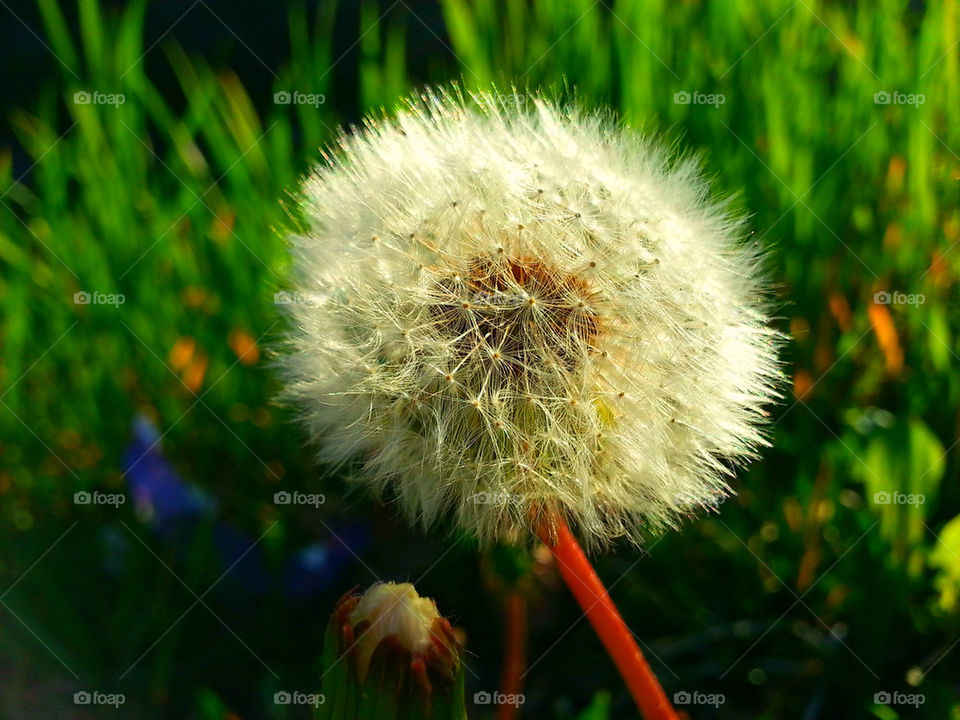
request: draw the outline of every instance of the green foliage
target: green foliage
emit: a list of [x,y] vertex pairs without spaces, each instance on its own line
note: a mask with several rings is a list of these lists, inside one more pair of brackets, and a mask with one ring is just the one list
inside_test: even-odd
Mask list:
[[577,716],[577,720],[607,720],[609,717],[610,706],[611,702],[610,697],[610,693],[606,691],[600,691],[595,696],[590,705],[581,713]]
[[868,436],[865,442],[851,444],[863,448],[851,453],[852,461],[849,472],[864,483],[866,500],[880,518],[880,533],[890,545],[892,562],[908,564],[914,575],[923,570],[923,556],[929,543],[927,527],[928,514],[935,505],[937,491],[945,471],[945,450],[938,438],[921,420],[896,423],[888,412],[876,411],[857,415],[853,425]]
[[[751,215],[752,241],[768,247],[781,328],[790,335],[784,404],[772,411],[772,448],[734,484],[740,494],[713,515],[652,543],[641,561],[626,548],[598,565],[667,689],[725,694],[719,717],[958,717],[960,498],[957,457],[960,331],[956,288],[960,265],[960,18],[956,2],[853,4],[827,0],[761,3],[442,0],[435,32],[452,53],[431,57],[426,79],[515,89],[522,103],[536,88],[572,89],[587,106],[611,106],[626,122],[694,149],[734,208]],[[74,506],[72,493],[85,488],[120,491],[131,420],[140,412],[154,419],[176,469],[219,499],[221,517],[261,540],[272,567],[336,520],[382,512],[354,498],[342,500],[337,477],[323,480],[330,502],[316,520],[282,512],[269,501],[277,487],[316,488],[317,474],[285,410],[271,404],[277,388],[268,364],[284,327],[273,297],[287,282],[285,235],[299,225],[291,199],[300,178],[345,117],[392,106],[421,80],[410,69],[420,41],[435,40],[415,14],[422,8],[363,3],[357,14],[356,107],[341,98],[334,80],[337,4],[290,4],[289,55],[266,98],[245,89],[244,78],[183,51],[173,40],[144,46],[144,0],[115,11],[93,0],[79,0],[76,28],[55,0],[38,0],[44,41],[58,58],[58,76],[41,78],[37,103],[8,115],[29,167],[15,172],[12,153],[0,151],[0,593],[14,619],[0,628],[0,658],[62,674],[64,662],[88,685],[124,687],[131,716],[212,718],[226,715],[288,717],[269,697],[295,682],[307,693],[318,675],[320,625],[299,624],[328,614],[329,605],[302,614],[274,592],[256,612],[231,612],[229,596],[206,599],[265,664],[252,656],[200,606],[178,619],[195,600],[176,577],[199,594],[221,576],[209,529],[196,532],[180,555],[152,537],[129,505],[119,511]],[[630,717],[621,684],[567,598],[541,586],[532,602],[531,671],[525,679],[530,717],[605,717]],[[468,690],[496,688],[501,640],[487,629],[498,621],[469,550],[440,536],[423,541],[377,513],[377,541],[362,561],[388,577],[428,571],[426,592],[441,595],[468,637]],[[927,701],[918,710],[874,704],[877,691],[923,692]],[[144,54],[163,57],[178,86],[163,93],[147,73]],[[298,90],[325,96],[324,104],[275,104],[271,93]],[[123,294],[123,305],[76,304],[77,292]],[[123,93],[118,105],[75,103],[76,92]],[[492,561],[507,577],[528,569],[505,554]],[[373,579],[359,562],[338,590]],[[924,103],[884,102],[876,93],[923,95]],[[921,502],[876,502],[877,492],[924,497]],[[124,548],[120,576],[104,565],[118,543]],[[611,689],[610,711],[595,691]]]
[[946,612],[956,612],[960,598],[960,514],[948,522],[941,531],[939,537],[939,544],[929,553],[929,563],[937,572],[934,583],[940,594],[939,600],[940,608]]

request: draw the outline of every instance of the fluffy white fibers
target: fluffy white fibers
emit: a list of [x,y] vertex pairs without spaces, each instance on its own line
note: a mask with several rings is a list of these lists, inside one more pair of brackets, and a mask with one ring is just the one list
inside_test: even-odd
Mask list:
[[560,513],[592,548],[622,537],[639,543],[643,530],[657,531],[724,498],[736,464],[752,457],[763,441],[764,406],[776,395],[778,334],[768,328],[760,251],[743,243],[742,223],[712,200],[694,159],[670,160],[664,148],[605,117],[534,97],[520,103],[481,93],[467,97],[455,90],[440,90],[411,101],[394,118],[376,120],[340,138],[338,146],[307,180],[302,193],[310,231],[293,239],[299,302],[290,305],[295,327],[284,363],[288,397],[296,403],[325,463],[359,462],[354,479],[396,502],[407,518],[427,526],[448,514],[482,540],[523,541],[546,513]]

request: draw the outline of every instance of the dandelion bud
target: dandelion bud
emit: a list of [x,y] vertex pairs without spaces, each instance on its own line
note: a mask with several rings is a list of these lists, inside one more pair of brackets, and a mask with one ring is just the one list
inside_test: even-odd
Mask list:
[[412,584],[381,583],[373,586],[362,595],[348,595],[341,599],[334,611],[326,634],[323,659],[325,704],[321,705],[317,720],[388,720],[404,718],[428,718],[432,720],[461,720],[465,718],[463,666],[460,657],[460,649],[449,622],[440,615],[432,599],[419,597]]
[[305,183],[302,201],[310,230],[293,240],[298,291],[312,302],[288,304],[296,327],[285,362],[288,396],[298,407],[325,463],[360,462],[354,478],[394,502],[408,518],[427,527],[447,515],[484,541],[534,539],[530,526],[550,517],[562,518],[592,547],[672,526],[698,509],[712,509],[724,498],[736,465],[754,456],[764,441],[761,426],[778,377],[777,334],[768,327],[761,251],[743,242],[743,224],[709,196],[695,160],[670,160],[665,150],[605,117],[535,99],[521,107],[484,92],[467,99],[455,91],[437,91],[411,102],[392,119],[378,120],[340,138],[339,146]]

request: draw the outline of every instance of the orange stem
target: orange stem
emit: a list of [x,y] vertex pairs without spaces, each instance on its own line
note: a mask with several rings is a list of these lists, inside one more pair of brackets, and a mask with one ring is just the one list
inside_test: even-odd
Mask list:
[[[522,692],[524,671],[526,664],[527,612],[526,599],[519,592],[511,592],[505,599],[505,655],[501,681],[501,691],[504,695],[516,697]],[[519,715],[519,703],[505,702],[497,706],[496,720],[513,720]]]
[[643,717],[647,720],[679,720],[677,715],[637,644],[633,636],[586,556],[562,518],[553,514],[549,527],[539,526],[539,535],[551,550],[557,562],[561,575],[599,637],[626,684]]

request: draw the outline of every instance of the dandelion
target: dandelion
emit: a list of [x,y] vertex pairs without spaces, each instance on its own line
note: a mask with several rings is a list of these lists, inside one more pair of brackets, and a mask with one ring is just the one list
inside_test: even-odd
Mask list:
[[409,102],[395,117],[376,120],[347,135],[305,183],[302,200],[310,229],[294,240],[298,291],[312,302],[290,304],[296,328],[285,363],[287,390],[326,463],[359,462],[354,478],[395,503],[410,520],[429,527],[448,515],[483,542],[542,539],[552,549],[561,573],[612,657],[645,718],[677,717],[570,529],[595,549],[621,538],[639,544],[646,533],[677,526],[684,517],[713,508],[730,492],[730,477],[763,446],[764,406],[776,395],[778,334],[768,328],[762,252],[743,241],[743,223],[710,197],[695,159],[671,160],[666,150],[603,116],[534,97],[528,105],[493,94],[437,90]]
[[412,584],[387,582],[374,585],[361,595],[349,593],[341,598],[334,610],[326,631],[322,661],[324,693],[315,720],[399,720],[403,718],[430,718],[434,720],[466,720],[464,701],[464,668],[461,648],[447,619],[441,616],[433,600],[419,596]]
[[761,421],[777,375],[775,333],[766,327],[761,251],[742,242],[742,223],[710,199],[694,159],[669,162],[666,151],[604,117],[535,98],[527,109],[482,92],[467,99],[456,91],[435,91],[409,103],[395,118],[374,121],[339,139],[339,146],[307,180],[302,195],[310,230],[294,240],[298,290],[314,302],[290,304],[297,328],[286,363],[288,390],[327,464],[360,459],[356,480],[395,502],[409,519],[429,527],[451,512],[457,524],[483,540],[524,541],[549,516],[566,521],[590,547],[603,547],[619,537],[639,543],[645,530],[657,532],[723,500],[735,467],[762,446]]

